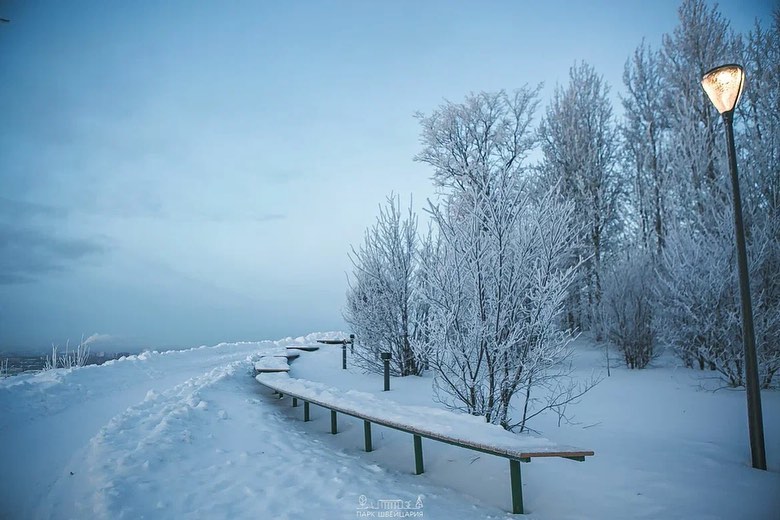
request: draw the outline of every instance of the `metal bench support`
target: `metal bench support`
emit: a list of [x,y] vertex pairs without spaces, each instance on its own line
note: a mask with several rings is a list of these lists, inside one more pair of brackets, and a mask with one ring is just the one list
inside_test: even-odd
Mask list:
[[297,407],[298,405],[298,401],[297,397],[293,397],[292,400],[292,407]]
[[304,401],[304,422],[306,422],[310,420],[310,404],[308,401]]
[[423,457],[421,436],[417,435],[413,435],[414,444],[415,466],[415,474],[419,475],[424,472]]
[[510,477],[512,500],[512,512],[515,514],[523,514],[524,510],[523,506],[522,487],[520,461],[516,460],[510,459]]
[[337,431],[337,412],[333,410],[331,410],[331,433],[336,435]]
[[364,420],[364,426],[365,448],[365,452],[371,452],[373,448],[372,447],[371,422]]

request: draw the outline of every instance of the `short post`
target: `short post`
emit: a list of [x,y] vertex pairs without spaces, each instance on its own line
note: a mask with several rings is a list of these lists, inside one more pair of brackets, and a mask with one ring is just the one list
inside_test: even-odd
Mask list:
[[421,437],[418,435],[413,435],[414,444],[415,466],[415,474],[418,475],[424,473],[423,458],[423,454],[422,450]]
[[350,353],[354,354],[354,346],[355,338],[355,334],[350,334]]
[[346,340],[344,340],[342,344],[342,369],[346,370],[347,368],[347,361]]
[[512,512],[515,514],[523,514],[524,510],[523,506],[522,487],[520,461],[512,459],[510,459],[510,478],[512,501]]
[[331,433],[336,435],[337,431],[337,413],[335,410],[331,410]]
[[390,382],[389,365],[392,353],[388,352],[381,353],[381,358],[383,362],[384,368],[384,391],[390,391]]
[[297,397],[293,397],[292,400],[292,407],[297,407],[298,405],[298,401]]
[[308,422],[310,419],[310,410],[309,403],[308,401],[304,401],[304,422]]
[[365,448],[365,452],[371,452],[372,450],[371,422],[364,420],[364,426]]

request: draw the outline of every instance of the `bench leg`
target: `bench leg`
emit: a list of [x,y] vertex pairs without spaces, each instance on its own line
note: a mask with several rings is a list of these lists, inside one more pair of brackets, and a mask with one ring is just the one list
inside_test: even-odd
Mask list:
[[292,407],[297,407],[298,405],[298,399],[295,397],[293,397],[292,400]]
[[331,433],[336,435],[337,431],[337,415],[336,411],[332,410],[331,411]]
[[306,422],[310,420],[310,412],[309,403],[308,401],[304,401],[304,422]]
[[413,435],[414,444],[415,464],[415,474],[419,475],[424,472],[422,447],[421,438],[419,435]]
[[372,445],[371,424],[369,421],[364,420],[364,427],[365,449],[366,452],[372,452]]
[[512,500],[512,512],[515,514],[523,514],[524,510],[523,506],[522,487],[520,461],[510,459],[510,477]]

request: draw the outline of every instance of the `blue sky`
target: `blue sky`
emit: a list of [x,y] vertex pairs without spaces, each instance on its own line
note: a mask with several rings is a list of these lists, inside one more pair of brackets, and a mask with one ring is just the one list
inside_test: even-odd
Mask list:
[[[0,2],[0,16],[12,21],[0,26],[0,351],[42,347],[99,333],[103,348],[184,347],[228,341],[274,338],[346,327],[341,318],[350,244],[357,244],[387,193],[412,194],[417,208],[433,193],[428,168],[411,160],[420,147],[415,111],[429,112],[445,99],[459,100],[470,91],[508,89],[544,81],[547,96],[576,60],[586,60],[607,78],[618,98],[624,62],[643,37],[654,46],[676,25],[677,1],[546,1],[498,2],[327,1],[319,2]],[[773,1],[720,1],[721,12],[737,30],[745,31],[756,17],[769,21]]]

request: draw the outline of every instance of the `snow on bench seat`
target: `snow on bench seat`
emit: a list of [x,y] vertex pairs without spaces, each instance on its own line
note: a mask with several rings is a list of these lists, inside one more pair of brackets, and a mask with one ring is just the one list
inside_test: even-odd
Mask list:
[[404,405],[365,393],[352,390],[344,392],[320,383],[290,377],[286,374],[260,374],[255,377],[259,383],[285,395],[296,397],[305,401],[374,423],[402,430],[436,440],[517,460],[527,460],[533,457],[560,457],[580,459],[594,455],[593,451],[561,445],[542,437],[516,434],[507,431],[497,425],[486,423],[484,417],[452,412],[440,408]]
[[312,352],[320,349],[318,348],[320,347],[313,345],[291,345],[286,347],[289,350],[299,350],[308,352]]
[[299,352],[292,351],[282,347],[283,348],[276,348],[265,351],[258,358],[273,357],[278,357],[285,358],[289,360],[293,360],[301,356]]
[[260,358],[254,365],[256,372],[263,373],[285,372],[289,371],[289,367],[287,358],[270,355]]

